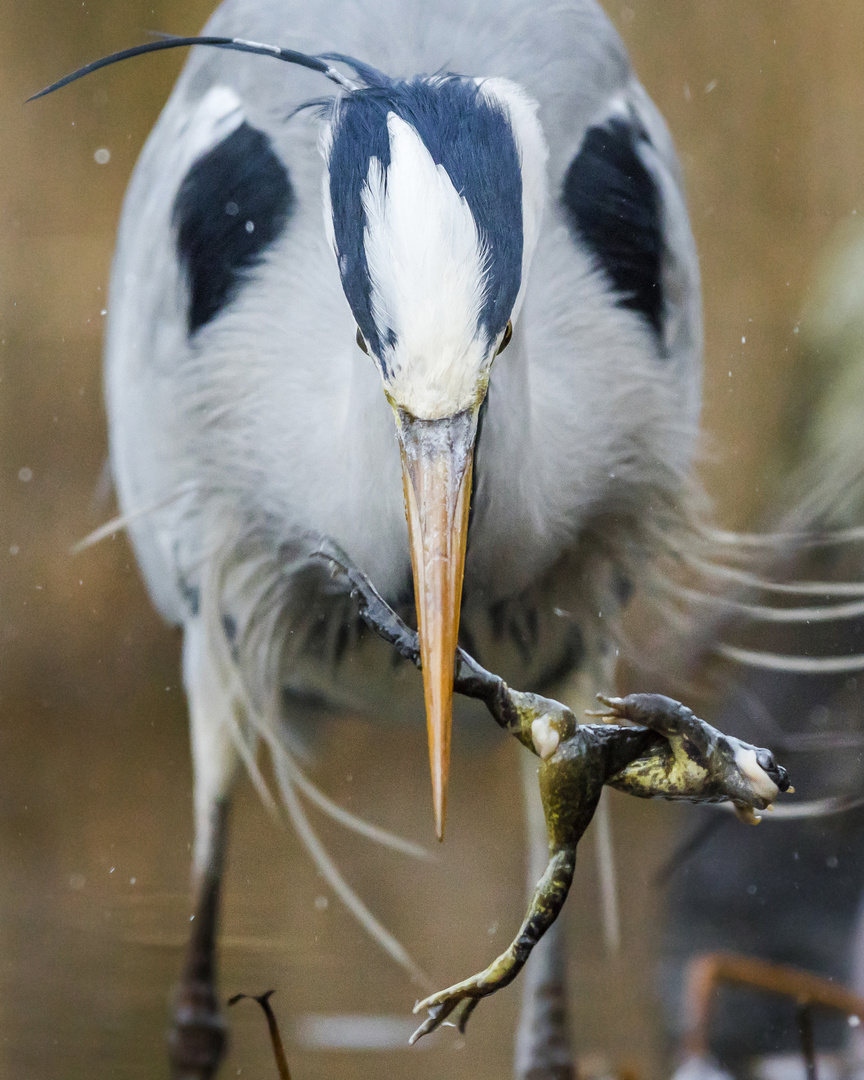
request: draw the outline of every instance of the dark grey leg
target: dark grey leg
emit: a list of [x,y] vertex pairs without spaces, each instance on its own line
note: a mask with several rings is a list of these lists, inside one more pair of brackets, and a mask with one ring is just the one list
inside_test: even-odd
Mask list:
[[569,1032],[566,981],[566,953],[563,927],[559,919],[552,925],[535,948],[524,974],[521,1011],[515,1046],[514,1075],[517,1080],[575,1080],[576,1074]]
[[[864,901],[859,907],[851,943],[851,971],[850,975],[851,989],[860,996],[864,996]],[[864,1079],[864,1030],[859,1026],[850,1029],[847,1047],[847,1066],[850,1076],[858,1080]]]
[[172,1080],[210,1080],[216,1073],[225,1051],[227,1039],[225,1023],[220,1012],[216,991],[215,950],[225,846],[227,837],[228,801],[222,800],[216,804],[213,814],[211,855],[200,881],[197,904],[184,966],[173,1001],[174,1025],[168,1037]]

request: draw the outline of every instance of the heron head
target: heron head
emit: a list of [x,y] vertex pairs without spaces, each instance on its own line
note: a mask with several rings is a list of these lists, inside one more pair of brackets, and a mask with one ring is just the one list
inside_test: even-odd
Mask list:
[[324,187],[325,217],[344,291],[357,323],[357,343],[379,367],[385,394],[393,407],[400,446],[422,660],[437,831],[443,835],[449,758],[454,659],[457,642],[477,420],[495,358],[509,342],[522,299],[542,213],[546,150],[534,103],[516,85],[505,80],[443,76],[396,81],[361,72],[368,85],[339,99],[321,144],[328,166]]

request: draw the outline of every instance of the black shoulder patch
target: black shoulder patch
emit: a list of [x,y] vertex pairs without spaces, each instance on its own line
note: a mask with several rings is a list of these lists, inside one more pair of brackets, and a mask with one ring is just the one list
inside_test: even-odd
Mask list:
[[283,231],[292,210],[295,197],[286,168],[275,153],[268,136],[244,122],[234,132],[193,164],[182,183],[174,204],[173,213],[179,259],[186,274],[189,288],[188,328],[190,336],[207,323],[233,299],[242,283],[245,271],[255,266],[266,249]]
[[638,141],[648,141],[645,132],[619,118],[611,118],[605,124],[588,128],[579,151],[569,166],[564,179],[562,199],[572,226],[588,246],[620,295],[619,304],[644,316],[657,335],[662,338],[664,302],[662,282],[663,237],[659,191],[637,152]]

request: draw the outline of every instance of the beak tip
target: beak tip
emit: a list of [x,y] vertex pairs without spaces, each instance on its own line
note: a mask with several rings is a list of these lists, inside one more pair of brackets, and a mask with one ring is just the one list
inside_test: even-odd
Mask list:
[[445,783],[442,783],[443,776],[433,777],[433,803],[435,830],[436,836],[439,842],[443,842],[445,830],[447,804]]

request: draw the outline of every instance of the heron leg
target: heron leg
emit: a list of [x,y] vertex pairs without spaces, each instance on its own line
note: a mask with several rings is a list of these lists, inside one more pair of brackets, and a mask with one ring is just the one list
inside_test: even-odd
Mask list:
[[227,1040],[225,1023],[220,1012],[216,990],[215,951],[225,844],[227,833],[228,801],[224,800],[215,805],[212,827],[213,846],[212,857],[200,880],[196,906],[192,921],[192,930],[180,979],[173,998],[173,1026],[169,1035],[169,1046],[172,1080],[208,1080],[215,1075],[224,1054]]
[[522,998],[514,1059],[514,1075],[517,1080],[576,1080],[576,1068],[570,1036],[568,1000],[566,981],[566,949],[564,929],[561,920],[557,920],[534,949],[531,963],[527,965],[523,983]]
[[216,670],[201,620],[192,620],[184,630],[183,669],[189,707],[194,779],[195,829],[194,874],[196,885],[196,903],[184,965],[173,998],[173,1025],[168,1038],[172,1080],[208,1080],[215,1075],[226,1048],[226,1026],[220,1012],[216,988],[215,951],[228,824],[229,795],[239,760],[232,722],[233,705]]

